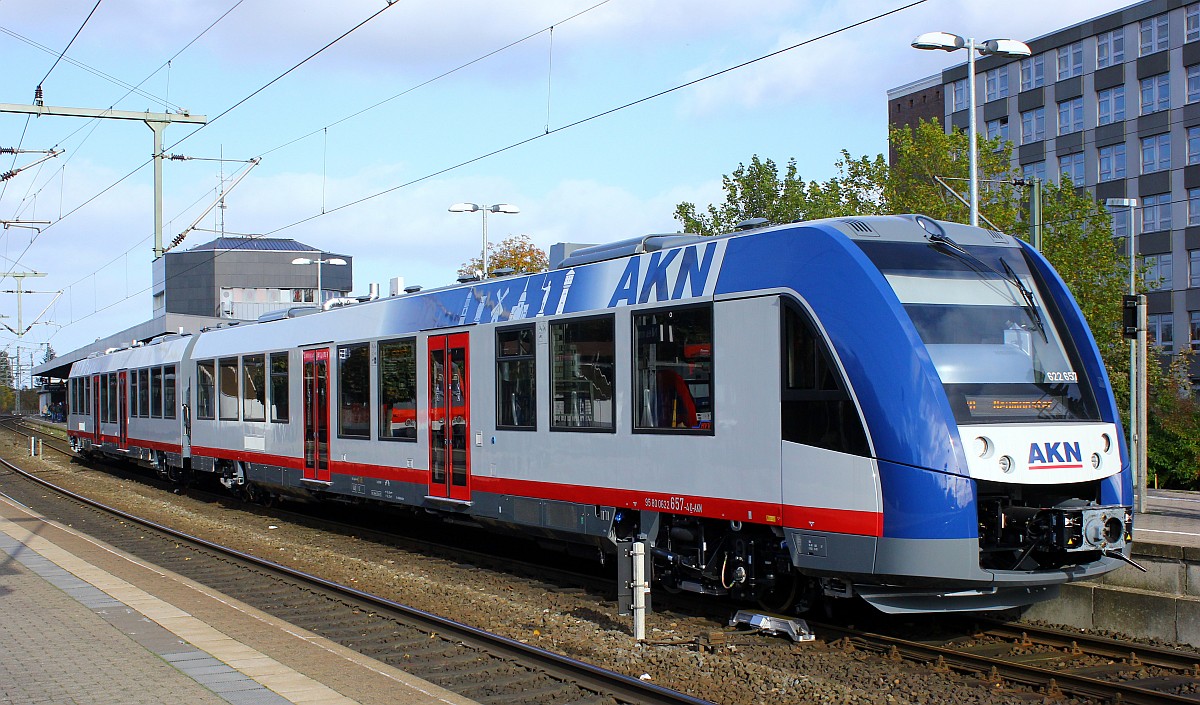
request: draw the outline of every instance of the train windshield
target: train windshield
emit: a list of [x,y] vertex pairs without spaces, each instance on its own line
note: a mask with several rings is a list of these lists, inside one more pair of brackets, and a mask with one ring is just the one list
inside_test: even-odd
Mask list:
[[963,246],[948,240],[925,243],[859,243],[894,289],[931,356],[959,424],[1099,419],[1096,403],[1085,385],[1073,345],[1058,322],[1058,313],[1042,292],[1042,284],[1017,248]]

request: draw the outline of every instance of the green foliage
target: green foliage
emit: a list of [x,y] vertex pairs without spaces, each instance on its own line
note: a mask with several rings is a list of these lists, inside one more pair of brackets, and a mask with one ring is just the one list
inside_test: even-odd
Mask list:
[[[967,134],[957,129],[947,133],[936,120],[891,130],[890,141],[895,156],[890,166],[882,156],[854,159],[844,149],[835,166],[837,175],[825,182],[803,181],[794,158],[789,160],[782,175],[775,161],[754,156],[722,179],[726,202],[701,209],[687,202],[677,205],[675,215],[687,232],[712,235],[730,231],[744,219],[763,217],[773,224],[832,217],[894,213],[921,213],[940,220],[969,222],[969,207],[947,189],[947,185],[967,199],[969,166]],[[1128,291],[1128,262],[1111,236],[1111,215],[1086,191],[1067,182],[1043,185],[1043,254],[1062,276],[1088,322],[1105,363],[1119,408],[1128,415],[1129,385],[1129,346],[1121,335],[1122,295]],[[1200,488],[1200,409],[1188,393],[1188,354],[1171,358],[1168,370],[1152,364],[1148,376],[1151,393],[1148,454],[1151,473],[1169,486]],[[994,224],[996,229],[1025,238],[1028,231],[1026,189],[1011,166],[1011,143],[980,138],[978,151],[981,225]]]
[[1150,389],[1149,410],[1147,425],[1149,441],[1147,448],[1147,463],[1152,485],[1189,489],[1200,489],[1197,472],[1200,467],[1200,407],[1191,396],[1188,372],[1192,359],[1191,349],[1185,349],[1171,359],[1165,370],[1151,362],[1148,376]]
[[[958,130],[946,133],[937,121],[920,121],[917,129],[892,127],[889,139],[897,157],[886,175],[883,207],[880,212],[901,213],[922,213],[936,219],[964,223],[969,222],[969,207],[953,195],[939,182],[938,177],[965,198],[969,198],[969,175],[968,138],[966,133]],[[978,153],[981,226],[990,220],[1003,232],[1016,233],[1021,210],[1014,181],[1018,174],[1010,167],[1012,145],[999,139],[987,140],[981,137],[978,142]]]
[[710,204],[702,214],[693,203],[681,203],[676,207],[675,217],[683,223],[685,231],[705,235],[713,235],[733,230],[739,222],[752,218],[765,218],[773,224],[830,217],[883,213],[882,183],[888,168],[881,154],[873,160],[865,156],[855,160],[843,149],[842,157],[836,164],[838,175],[823,183],[814,182],[806,183],[798,173],[795,159],[790,159],[782,179],[775,161],[753,155],[748,166],[740,164],[732,174],[722,177],[727,200],[719,206]]
[[13,373],[12,362],[6,350],[0,350],[0,388],[12,388],[14,384],[14,377]]
[[1068,183],[1058,184],[1050,182],[1043,186],[1043,224],[1042,253],[1053,264],[1071,292],[1088,322],[1109,372],[1110,379],[1119,392],[1119,399],[1128,399],[1128,345],[1121,336],[1122,296],[1127,290],[1128,274],[1125,262],[1111,235],[1111,215],[1085,191],[1078,190]]

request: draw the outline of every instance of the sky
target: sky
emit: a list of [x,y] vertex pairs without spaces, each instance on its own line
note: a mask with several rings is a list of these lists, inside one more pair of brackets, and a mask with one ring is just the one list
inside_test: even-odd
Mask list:
[[[174,124],[165,130],[165,153],[189,158],[164,163],[164,243],[171,243],[256,159],[260,162],[225,196],[226,209],[206,215],[177,248],[188,249],[224,233],[285,237],[354,258],[355,294],[397,277],[429,288],[454,282],[457,269],[481,250],[481,216],[447,211],[456,202],[515,204],[521,212],[488,217],[490,241],[524,233],[543,250],[558,242],[597,243],[681,229],[673,215],[676,204],[722,202],[721,178],[755,155],[783,164],[794,157],[805,180],[830,179],[843,148],[855,156],[886,153],[887,91],[965,61],[965,54],[913,50],[909,42],[920,33],[939,29],[970,37],[1029,39],[1131,4],[1112,0],[1041,1],[913,0],[567,0],[522,2],[401,0],[0,0],[0,103],[31,105],[40,83],[45,106],[202,114],[207,125]],[[153,211],[152,133],[143,122],[0,113],[0,149],[64,150],[60,155],[24,169],[44,154],[0,154],[0,171],[21,170],[0,184],[0,221],[48,221],[33,228],[13,224],[0,231],[0,325],[19,328],[14,271],[46,274],[23,279],[22,338],[0,327],[0,348],[40,363],[47,343],[60,355],[151,318]]]

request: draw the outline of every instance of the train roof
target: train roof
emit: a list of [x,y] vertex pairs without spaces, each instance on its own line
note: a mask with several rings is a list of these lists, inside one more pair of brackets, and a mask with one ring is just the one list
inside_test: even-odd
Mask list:
[[[627,267],[626,261],[645,255],[665,262],[676,256],[667,254],[671,250],[682,250],[673,267],[701,248],[723,253],[728,241],[794,230],[799,238],[812,229],[837,232],[855,242],[898,242],[927,243],[932,236],[943,235],[964,246],[1019,247],[1015,238],[990,230],[934,220],[922,215],[895,215],[833,218],[774,225],[748,221],[743,229],[711,237],[684,233],[647,235],[601,245],[578,246],[550,271],[464,282],[357,303],[311,315],[279,316],[277,320],[238,323],[203,332],[196,337],[193,357],[205,358],[370,339],[489,322],[508,322],[550,313],[560,314],[611,308],[618,300],[613,287]],[[146,352],[133,352],[126,366],[138,366],[178,360],[184,349],[157,358]],[[560,295],[563,300],[547,311],[547,299]],[[711,295],[713,275],[701,293]],[[566,301],[566,291],[574,282],[570,303]],[[672,286],[673,300],[684,287]],[[84,362],[87,370],[103,363]],[[692,297],[700,296],[693,281]],[[533,308],[521,310],[523,303]]]
[[183,359],[189,346],[194,340],[194,336],[172,334],[154,339],[146,344],[123,348],[92,356],[76,362],[72,366],[70,376],[77,377],[108,372],[117,369],[145,367],[166,364],[177,363]]

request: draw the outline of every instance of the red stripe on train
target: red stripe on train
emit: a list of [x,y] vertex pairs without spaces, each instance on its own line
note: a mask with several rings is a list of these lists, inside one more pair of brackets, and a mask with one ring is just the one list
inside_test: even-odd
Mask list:
[[[664,512],[713,519],[783,526],[822,532],[882,537],[883,515],[878,512],[786,505],[773,503],[647,491],[585,486],[473,475],[469,479],[473,491],[522,497]],[[338,461],[330,459],[331,474],[417,484],[428,484],[429,474],[427,469],[404,468]],[[193,455],[297,469],[303,469],[303,458],[276,455],[268,453],[192,446]]]

